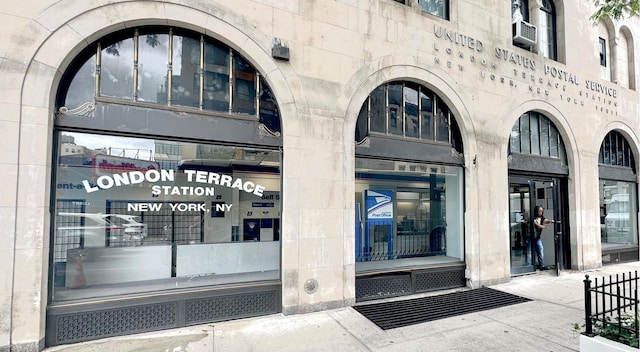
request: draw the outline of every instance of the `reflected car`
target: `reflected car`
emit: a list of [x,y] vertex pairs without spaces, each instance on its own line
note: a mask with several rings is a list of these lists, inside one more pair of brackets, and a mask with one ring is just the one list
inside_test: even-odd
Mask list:
[[56,218],[56,242],[59,244],[65,244],[82,248],[87,247],[103,247],[112,245],[113,243],[117,243],[124,234],[125,228],[112,223],[100,214],[92,213],[78,213],[60,212]]
[[124,227],[123,241],[138,241],[141,243],[144,238],[147,237],[147,224],[141,222],[141,217],[136,215],[118,214],[103,214],[102,216],[106,219],[111,223],[115,225]]
[[604,221],[605,225],[604,240],[607,242],[630,242],[632,238],[629,238],[630,230],[630,210],[629,201],[619,201],[617,200],[609,204],[607,211],[608,211]]

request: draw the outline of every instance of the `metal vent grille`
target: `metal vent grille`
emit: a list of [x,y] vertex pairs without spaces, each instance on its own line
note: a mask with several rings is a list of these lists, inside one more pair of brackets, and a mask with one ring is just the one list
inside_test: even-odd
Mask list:
[[404,273],[400,274],[359,278],[356,281],[356,300],[376,299],[411,294],[412,290],[411,277],[409,273]]
[[428,272],[420,272],[415,274],[416,280],[416,292],[421,292],[465,286],[464,269],[457,269],[455,270]]
[[211,297],[187,300],[185,303],[186,317],[186,324],[191,325],[215,321],[219,321],[273,313],[278,309],[275,304],[277,301],[277,291],[266,291],[229,296]]
[[88,312],[56,316],[56,344],[63,344],[120,335],[159,329],[172,328],[177,326],[176,320],[177,312],[176,302],[165,303]]

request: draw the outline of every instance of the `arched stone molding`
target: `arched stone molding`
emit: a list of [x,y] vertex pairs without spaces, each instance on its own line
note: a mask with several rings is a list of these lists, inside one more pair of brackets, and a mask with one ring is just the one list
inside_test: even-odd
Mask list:
[[636,68],[635,57],[636,47],[634,38],[634,34],[629,26],[625,24],[620,27],[619,32],[619,37],[626,39],[626,53],[621,53],[621,55],[626,55],[626,62],[628,66],[626,72],[627,72],[628,88],[632,90],[636,90]]
[[[21,88],[20,96],[6,98],[16,105],[20,104],[19,123],[19,138],[16,181],[17,185],[15,224],[30,224],[30,226],[16,226],[15,238],[24,239],[24,243],[17,240],[14,249],[14,271],[19,267],[23,277],[35,282],[16,281],[12,288],[13,294],[10,333],[10,345],[43,348],[44,324],[48,292],[47,285],[49,250],[49,206],[54,99],[61,76],[72,60],[90,43],[114,31],[136,26],[153,24],[188,28],[219,39],[239,52],[261,72],[277,98],[281,115],[284,140],[297,133],[297,128],[288,129],[287,120],[293,121],[299,110],[307,106],[304,96],[294,97],[296,90],[290,88],[301,86],[289,65],[275,63],[269,52],[274,39],[260,31],[240,14],[212,3],[201,2],[189,6],[160,2],[136,1],[114,3],[103,1],[98,4],[78,0],[57,3],[42,12],[25,26],[23,34],[24,45],[11,44],[20,50],[9,52],[5,60],[14,64],[15,80]],[[283,220],[288,212],[283,208]],[[283,175],[288,164],[285,159]]]
[[616,67],[617,59],[616,51],[617,47],[616,43],[617,41],[617,33],[615,25],[611,19],[606,17],[599,22],[598,27],[598,34],[603,37],[607,40],[608,60],[607,64],[608,64],[607,68],[609,77],[606,78],[614,83],[617,83],[617,71]]
[[592,161],[597,165],[598,163],[598,156],[602,142],[609,132],[614,131],[614,130],[620,133],[624,136],[632,150],[634,156],[635,166],[635,170],[640,170],[640,140],[632,127],[625,123],[620,121],[611,121],[602,128],[597,130],[598,132],[595,137],[595,141],[600,143],[593,143],[588,146],[594,149],[589,154],[593,154],[596,158]]
[[[590,170],[597,169],[594,165],[586,165],[584,155],[587,151],[578,148],[578,143],[576,135],[566,117],[562,112],[548,102],[539,100],[529,100],[520,104],[505,117],[505,122],[502,126],[501,135],[505,136],[502,152],[507,156],[509,152],[509,137],[513,126],[524,113],[531,111],[539,112],[551,120],[557,128],[565,146],[568,166],[569,170],[567,186],[569,215],[569,224],[570,228],[572,261],[571,266],[580,270],[600,266],[600,256],[585,258],[581,247],[587,239],[588,245],[595,245],[596,233],[599,237],[599,230],[593,226],[593,233],[585,233],[591,218],[597,219],[596,214],[592,214],[584,208],[584,195],[593,190],[595,186],[585,184],[585,179],[582,175]],[[597,162],[597,150],[595,153]],[[597,176],[595,180],[597,186]],[[596,204],[594,209],[598,209]]]
[[[442,98],[456,118],[463,141],[465,160],[465,234],[464,238],[465,246],[465,260],[471,275],[470,281],[477,283],[481,280],[478,245],[479,237],[478,227],[479,219],[479,197],[476,191],[478,184],[477,167],[475,163],[478,150],[476,139],[477,135],[470,111],[461,97],[450,82],[455,82],[446,72],[438,70],[429,70],[424,68],[433,66],[430,62],[426,62],[415,56],[390,56],[380,58],[366,64],[349,79],[340,93],[337,105],[337,115],[345,115],[344,126],[345,156],[351,159],[345,161],[345,180],[350,180],[353,185],[355,178],[355,172],[353,160],[355,160],[355,146],[354,139],[356,122],[362,105],[370,93],[376,88],[384,83],[396,80],[407,80],[424,85]],[[353,213],[347,220],[352,222],[355,217]],[[352,210],[354,205],[350,204]]]

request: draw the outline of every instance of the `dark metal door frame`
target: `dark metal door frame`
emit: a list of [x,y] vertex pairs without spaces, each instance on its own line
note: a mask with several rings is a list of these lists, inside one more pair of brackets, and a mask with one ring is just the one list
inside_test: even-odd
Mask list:
[[[567,263],[570,257],[570,253],[566,252],[571,248],[566,243],[568,232],[563,231],[566,226],[564,219],[567,212],[567,204],[565,200],[567,194],[566,189],[567,185],[566,178],[562,178],[554,176],[515,174],[510,174],[508,181],[509,186],[513,183],[518,183],[523,184],[528,183],[530,188],[530,207],[532,213],[536,204],[535,193],[535,182],[552,183],[552,191],[553,213],[552,217],[555,221],[553,228],[555,269],[556,275],[559,275],[561,269],[568,267]],[[532,223],[534,216],[531,212],[529,221]],[[533,262],[535,254],[531,252]]]

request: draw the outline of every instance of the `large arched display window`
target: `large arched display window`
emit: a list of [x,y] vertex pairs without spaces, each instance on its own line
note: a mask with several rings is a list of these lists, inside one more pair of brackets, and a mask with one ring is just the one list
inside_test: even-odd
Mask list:
[[[280,308],[280,183],[281,147],[279,110],[274,95],[259,72],[236,51],[216,40],[194,32],[168,27],[140,27],[114,33],[88,46],[74,61],[63,75],[57,95],[52,206],[51,263],[48,330],[58,332],[47,336],[48,345],[155,329],[159,326],[176,326],[277,312]],[[153,297],[166,309],[137,307],[147,302],[139,297]],[[99,332],[76,328],[73,319],[83,319],[83,325],[103,326]],[[113,309],[113,318],[90,312]],[[73,308],[78,301],[83,301],[82,309]]]
[[356,273],[365,279],[357,280],[356,294],[358,299],[368,299],[388,295],[404,294],[437,288],[429,285],[437,281],[447,287],[464,285],[464,279],[457,271],[446,273],[442,279],[417,280],[412,286],[410,275],[397,274],[389,287],[379,287],[383,280],[367,281],[366,274],[377,273],[403,268],[410,271],[414,268],[433,268],[454,263],[461,263],[464,259],[463,232],[463,173],[462,140],[455,117],[442,98],[424,86],[408,81],[393,81],[380,86],[373,91],[362,105],[356,127],[355,193],[356,213],[355,229],[356,237]]
[[601,232],[602,260],[604,264],[638,260],[638,225],[637,221],[638,205],[635,159],[630,146],[625,137],[617,131],[611,131],[605,137],[601,145],[598,159],[599,171],[600,224]]

